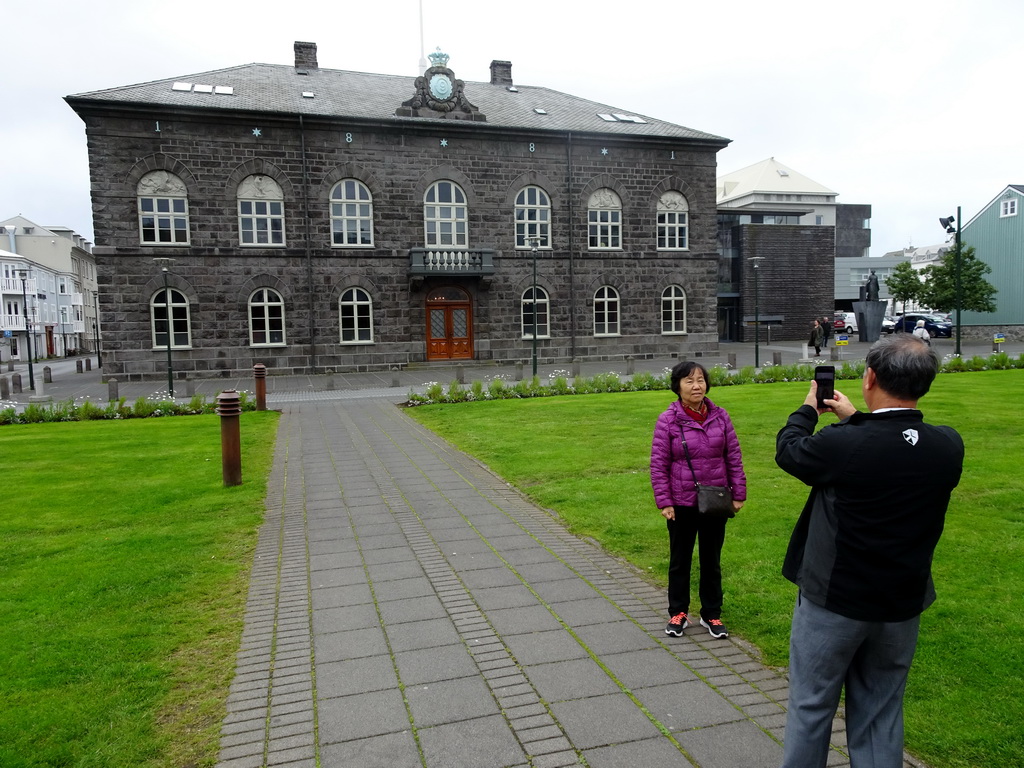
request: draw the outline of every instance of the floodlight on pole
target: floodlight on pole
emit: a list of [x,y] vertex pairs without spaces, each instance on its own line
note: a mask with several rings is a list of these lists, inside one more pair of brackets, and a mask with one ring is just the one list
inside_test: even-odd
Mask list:
[[940,224],[948,234],[955,234],[955,263],[954,308],[956,317],[955,322],[955,352],[956,356],[961,356],[961,318],[962,296],[962,277],[961,272],[962,256],[961,249],[962,245],[961,206],[957,206],[957,215],[939,219]]

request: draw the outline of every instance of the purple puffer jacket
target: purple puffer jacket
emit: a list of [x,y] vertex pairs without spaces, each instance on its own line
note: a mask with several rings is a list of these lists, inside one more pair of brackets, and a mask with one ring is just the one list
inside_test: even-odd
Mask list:
[[736,501],[746,500],[746,479],[742,464],[741,450],[731,419],[726,411],[705,398],[709,412],[703,424],[697,422],[685,413],[681,402],[675,401],[658,417],[653,436],[650,465],[651,480],[656,506],[661,509],[671,506],[696,506],[696,492],[692,475],[686,461],[682,446],[680,429],[684,431],[691,461],[698,480],[707,485],[729,486]]

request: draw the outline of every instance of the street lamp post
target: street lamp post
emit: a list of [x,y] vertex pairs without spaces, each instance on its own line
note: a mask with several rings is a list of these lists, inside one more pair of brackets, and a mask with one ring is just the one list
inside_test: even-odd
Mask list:
[[759,263],[764,257],[757,256],[748,258],[749,261],[753,262],[753,266],[755,282],[755,368],[760,368],[759,351],[760,322],[759,315]]
[[98,292],[94,297],[95,314],[93,323],[94,331],[95,351],[97,355],[97,367],[102,369],[102,359],[101,344],[98,329],[99,310],[98,301]]
[[161,269],[163,276],[165,306],[167,329],[166,347],[167,361],[168,393],[170,398],[174,399],[172,349],[173,325],[170,291],[168,281],[169,265],[173,263],[174,259],[164,257],[154,259],[154,261],[161,265]]
[[26,332],[26,340],[28,360],[29,388],[35,392],[33,364],[33,356],[31,338],[31,328],[29,320],[29,316],[27,298],[27,280],[28,274],[27,270],[20,270],[19,273],[23,290],[23,309]]
[[955,234],[955,283],[954,287],[955,295],[955,312],[956,316],[955,325],[955,352],[956,356],[961,356],[961,317],[962,295],[961,268],[962,261],[961,244],[961,206],[958,206],[955,220],[956,224],[955,229],[952,225],[954,220],[953,216],[946,218],[939,218],[940,225],[944,227],[947,234]]
[[537,322],[537,262],[539,235],[526,238],[531,244],[532,260],[532,300],[531,304],[532,308],[532,376],[537,377],[537,337],[538,333]]

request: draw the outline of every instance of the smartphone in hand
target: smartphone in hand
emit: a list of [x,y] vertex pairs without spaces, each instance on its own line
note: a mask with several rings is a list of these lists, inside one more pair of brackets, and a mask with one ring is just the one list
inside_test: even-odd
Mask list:
[[817,408],[822,409],[828,408],[823,401],[826,399],[834,399],[835,366],[827,365],[829,366],[816,366],[814,374],[814,380],[817,385]]

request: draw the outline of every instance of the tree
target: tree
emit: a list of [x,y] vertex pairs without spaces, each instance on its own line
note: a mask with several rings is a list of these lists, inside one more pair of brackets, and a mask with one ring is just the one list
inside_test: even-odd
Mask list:
[[[997,308],[993,297],[998,290],[983,277],[992,272],[988,265],[976,258],[975,247],[961,244],[961,298],[960,309],[978,312],[994,312]],[[923,270],[925,281],[919,300],[925,305],[939,311],[950,312],[956,310],[956,248],[945,253],[939,263],[930,266]]]
[[914,270],[909,261],[904,261],[899,263],[893,268],[888,276],[884,279],[889,292],[893,299],[903,303],[903,314],[906,314],[906,306],[908,302],[918,300],[924,287],[917,270]]

